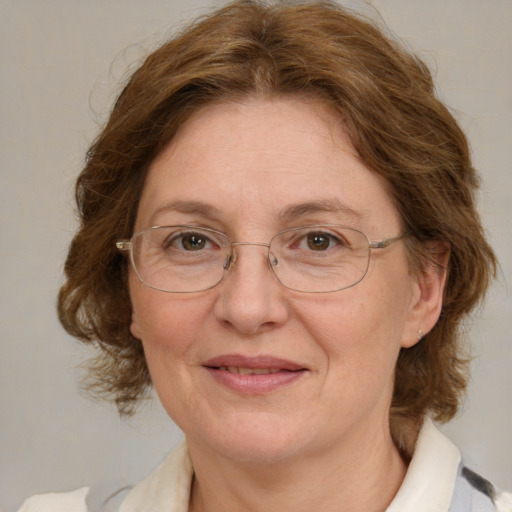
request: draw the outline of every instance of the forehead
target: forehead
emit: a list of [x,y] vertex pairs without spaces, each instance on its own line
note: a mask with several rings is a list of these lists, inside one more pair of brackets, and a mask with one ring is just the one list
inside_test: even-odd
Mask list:
[[180,129],[174,138],[151,164],[139,207],[137,227],[174,222],[173,209],[191,215],[196,204],[198,214],[218,218],[223,222],[239,219],[265,222],[294,216],[285,214],[292,212],[298,217],[311,213],[313,203],[326,214],[330,209],[333,216],[349,214],[376,223],[383,218],[394,222],[398,220],[384,180],[365,165],[356,153],[344,128],[340,117],[331,112],[321,102],[289,97],[271,99],[252,98],[242,103],[219,103],[211,105],[193,115]]

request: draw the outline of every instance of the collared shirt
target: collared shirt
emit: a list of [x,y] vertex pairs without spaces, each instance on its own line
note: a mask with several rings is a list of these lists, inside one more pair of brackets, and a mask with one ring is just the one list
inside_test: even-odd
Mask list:
[[[497,494],[490,483],[465,467],[461,461],[461,454],[454,444],[438,431],[431,421],[427,417],[420,432],[414,454],[401,487],[386,512],[512,512],[512,493]],[[193,475],[193,469],[186,443],[182,443],[175,448],[159,467],[144,480],[135,486],[122,502],[119,512],[187,512]],[[87,512],[85,501],[87,488],[70,493],[33,496],[17,512]]]

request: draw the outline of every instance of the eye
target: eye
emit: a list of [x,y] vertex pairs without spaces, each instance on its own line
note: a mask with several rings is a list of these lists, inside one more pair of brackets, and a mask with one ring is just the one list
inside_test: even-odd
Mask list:
[[317,231],[315,232],[310,232],[306,234],[300,244],[301,248],[306,248],[312,251],[321,252],[325,251],[331,248],[342,246],[346,246],[346,242],[342,239],[338,237],[331,233],[325,232]]
[[208,245],[208,240],[203,235],[196,233],[189,233],[184,235],[180,238],[182,247],[189,251],[196,251],[204,249]]
[[196,252],[211,248],[212,244],[211,240],[203,233],[199,232],[184,232],[174,234],[167,239],[164,244],[164,247],[168,248],[172,248],[177,250],[192,251]]
[[319,256],[329,256],[339,255],[340,251],[344,251],[354,248],[354,236],[351,231],[340,226],[334,226],[330,227],[324,226],[313,226],[285,231],[278,235],[273,245],[274,249],[281,246],[282,250],[302,253],[302,257],[315,254]]
[[307,247],[312,250],[317,251],[323,251],[328,249],[331,244],[331,237],[325,233],[309,233],[306,238]]

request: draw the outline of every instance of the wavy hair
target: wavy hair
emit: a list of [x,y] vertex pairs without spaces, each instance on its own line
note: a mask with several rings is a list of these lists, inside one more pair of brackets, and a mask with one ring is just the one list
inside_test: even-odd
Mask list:
[[428,411],[441,422],[450,419],[456,412],[467,381],[467,363],[461,343],[461,322],[483,297],[497,264],[493,251],[488,244],[474,202],[480,179],[472,165],[467,140],[451,113],[436,96],[432,76],[424,63],[389,36],[376,24],[332,2],[279,2],[270,4],[251,0],[234,1],[191,25],[149,55],[123,88],[104,128],[89,149],[85,165],[75,185],[80,225],[69,250],[65,268],[66,281],[59,292],[58,307],[60,322],[70,334],[99,348],[98,355],[91,367],[93,391],[115,401],[121,414],[130,414],[151,383],[141,343],[130,334],[131,305],[127,287],[127,261],[116,251],[115,240],[131,237],[137,209],[148,166],[186,120],[201,107],[219,101],[238,101],[250,96],[307,95],[320,99],[342,118],[357,152],[368,166],[386,179],[405,229],[411,233],[409,248],[412,265],[417,271],[438,261],[432,249],[441,243],[451,248],[442,311],[436,326],[415,346],[401,350],[397,364],[391,416],[392,432],[399,445],[407,444],[406,434]]

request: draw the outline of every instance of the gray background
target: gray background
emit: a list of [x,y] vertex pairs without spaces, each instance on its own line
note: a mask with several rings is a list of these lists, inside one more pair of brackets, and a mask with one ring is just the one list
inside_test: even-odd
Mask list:
[[[74,228],[72,188],[86,149],[102,123],[128,69],[170,31],[219,2],[192,0],[0,0],[0,57],[2,78],[0,85],[0,260],[1,264],[0,297],[0,511],[15,510],[26,496],[48,490],[64,491],[87,485],[92,487],[90,505],[97,508],[106,495],[141,478],[159,462],[181,435],[154,401],[149,401],[134,419],[121,423],[111,405],[93,403],[78,394],[78,366],[86,356],[85,350],[67,336],[57,323],[54,307],[65,252]],[[502,264],[502,276],[491,292],[487,304],[467,327],[474,348],[473,379],[463,413],[444,429],[464,451],[467,463],[502,487],[512,489],[512,354],[511,333],[512,299],[506,283],[512,283],[512,184],[511,161],[512,75],[510,62],[512,55],[512,2],[508,0],[376,0],[372,2],[389,26],[435,70],[440,94],[451,106],[471,140],[475,162],[485,180],[479,202],[483,220]],[[347,3],[374,16],[371,6],[355,1]]]

